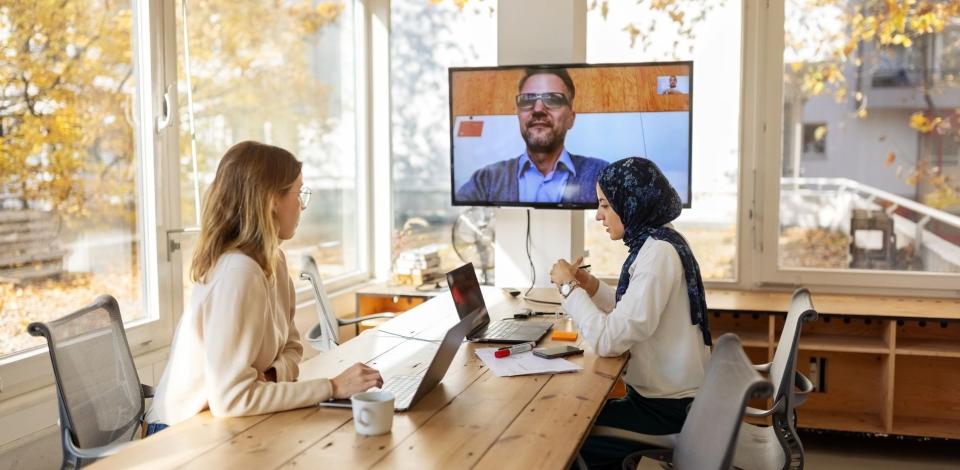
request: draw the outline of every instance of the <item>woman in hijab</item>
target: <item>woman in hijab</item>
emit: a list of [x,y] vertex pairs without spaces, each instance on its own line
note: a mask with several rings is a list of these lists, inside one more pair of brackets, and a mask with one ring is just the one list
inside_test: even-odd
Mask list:
[[[711,343],[703,286],[698,265],[687,242],[668,224],[681,213],[681,201],[676,191],[654,163],[644,158],[632,157],[613,163],[600,173],[597,186],[599,204],[596,219],[603,223],[612,240],[623,240],[629,249],[615,290],[580,268],[581,258],[572,263],[559,259],[551,271],[551,280],[560,287],[563,309],[577,324],[583,337],[600,356],[618,356],[630,350],[630,358],[623,379],[627,386],[627,397],[607,401],[595,424],[655,435],[680,433],[689,406],[704,377]],[[619,440],[590,437],[584,444],[581,455],[590,468],[620,468],[623,458],[642,447]]]

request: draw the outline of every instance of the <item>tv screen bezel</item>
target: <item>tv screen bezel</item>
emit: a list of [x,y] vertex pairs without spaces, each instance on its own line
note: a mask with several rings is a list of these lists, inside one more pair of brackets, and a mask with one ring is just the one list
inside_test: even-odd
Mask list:
[[687,209],[692,207],[692,147],[693,123],[694,64],[692,60],[684,61],[610,63],[537,64],[509,65],[469,67],[448,67],[448,100],[450,152],[450,164],[451,202],[453,207],[510,207],[569,210],[590,209],[596,209],[598,204],[563,203],[517,202],[458,202],[456,198],[454,155],[454,147],[455,117],[453,113],[453,98],[452,87],[453,76],[455,72],[472,71],[510,70],[532,68],[591,68],[614,67],[668,66],[683,65],[689,67],[688,151],[687,192],[682,208]]

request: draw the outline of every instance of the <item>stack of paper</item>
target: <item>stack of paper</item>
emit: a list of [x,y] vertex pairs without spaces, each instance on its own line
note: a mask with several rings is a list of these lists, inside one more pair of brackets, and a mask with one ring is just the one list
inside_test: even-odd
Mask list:
[[502,358],[495,358],[494,353],[498,348],[483,348],[474,350],[476,354],[494,374],[501,377],[536,374],[548,374],[574,372],[582,370],[581,366],[561,358],[547,359],[536,356],[531,352],[515,354]]

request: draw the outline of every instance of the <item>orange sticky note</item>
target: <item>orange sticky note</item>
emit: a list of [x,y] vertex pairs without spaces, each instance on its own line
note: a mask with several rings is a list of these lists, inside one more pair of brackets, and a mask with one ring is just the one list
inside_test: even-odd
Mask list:
[[578,334],[576,331],[553,331],[551,338],[555,340],[572,341],[576,341]]
[[459,126],[458,137],[479,137],[482,135],[483,127],[483,121],[462,121]]

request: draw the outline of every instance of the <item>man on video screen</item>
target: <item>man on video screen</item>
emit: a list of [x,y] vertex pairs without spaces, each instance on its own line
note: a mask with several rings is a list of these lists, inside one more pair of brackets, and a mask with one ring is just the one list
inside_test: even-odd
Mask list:
[[515,99],[521,135],[526,143],[526,152],[519,156],[491,164],[477,170],[457,191],[457,200],[465,202],[520,202],[586,204],[597,204],[595,186],[599,172],[609,164],[604,160],[571,154],[563,147],[567,131],[573,127],[576,115],[573,106],[575,86],[566,69],[558,68],[528,68],[518,85],[518,94]]

